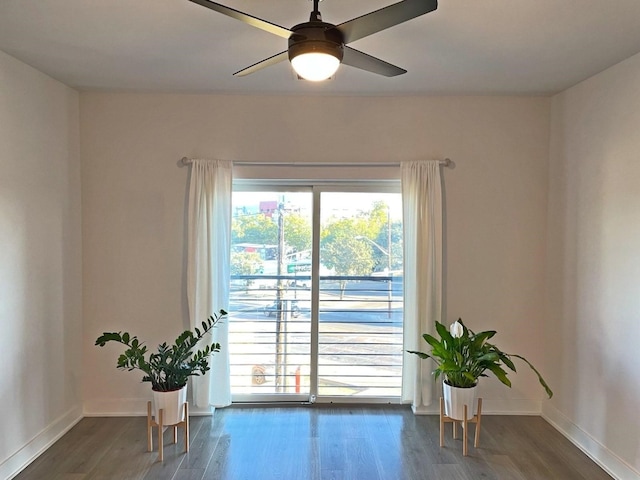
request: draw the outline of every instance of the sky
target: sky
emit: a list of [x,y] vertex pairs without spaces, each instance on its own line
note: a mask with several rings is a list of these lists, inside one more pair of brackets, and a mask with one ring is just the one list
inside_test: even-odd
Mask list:
[[[342,192],[322,192],[321,197],[322,219],[332,216],[350,216],[359,211],[370,210],[374,202],[383,201],[390,205],[391,219],[400,219],[402,214],[401,205],[401,195],[397,193]],[[311,214],[312,196],[311,192],[271,192],[267,191],[251,192],[242,192],[234,191],[233,196],[233,208],[244,206],[257,208],[260,201],[277,201],[284,196],[284,204],[298,207],[304,212]]]

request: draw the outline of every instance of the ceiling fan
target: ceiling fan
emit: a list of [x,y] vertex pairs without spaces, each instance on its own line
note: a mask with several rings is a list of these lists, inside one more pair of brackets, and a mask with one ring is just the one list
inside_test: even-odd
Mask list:
[[317,81],[326,80],[334,74],[341,63],[367,71],[389,77],[405,74],[406,70],[345,45],[352,42],[435,10],[437,6],[437,0],[404,0],[337,25],[323,22],[318,7],[319,0],[313,0],[313,8],[309,21],[294,26],[288,29],[210,0],[189,0],[195,3],[281,37],[288,39],[288,49],[234,73],[233,76],[245,76],[267,67],[288,59],[299,76],[308,80]]

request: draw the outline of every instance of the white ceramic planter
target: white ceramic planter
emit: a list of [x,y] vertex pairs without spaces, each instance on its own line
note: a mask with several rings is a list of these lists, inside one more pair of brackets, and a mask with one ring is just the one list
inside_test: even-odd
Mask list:
[[174,425],[184,421],[184,404],[187,400],[187,386],[185,385],[182,389],[168,392],[161,392],[153,391],[153,409],[155,421],[159,423],[159,410],[163,408],[163,425]]
[[460,388],[451,386],[444,382],[443,383],[443,392],[445,411],[445,415],[453,419],[462,421],[464,418],[464,405],[467,405],[467,420],[471,420],[477,412],[477,386],[470,388]]

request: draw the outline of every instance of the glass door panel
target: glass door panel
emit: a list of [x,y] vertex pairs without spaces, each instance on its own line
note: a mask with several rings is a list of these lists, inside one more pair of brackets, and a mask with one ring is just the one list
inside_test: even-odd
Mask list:
[[230,319],[229,331],[232,393],[235,401],[254,401],[280,399],[307,400],[310,394],[310,304],[311,208],[312,196],[310,192],[282,192],[255,191],[251,192],[234,192],[232,231]]
[[318,397],[398,398],[401,394],[402,356],[402,215],[400,194],[353,192],[323,192],[321,196],[321,219],[318,348]]
[[[400,398],[402,363],[402,239],[401,204],[400,193],[320,191],[306,191],[234,191],[232,234],[230,320],[229,331],[233,401],[330,401],[350,398],[391,400]],[[318,202],[314,211],[313,198]],[[312,245],[319,246],[314,253]]]

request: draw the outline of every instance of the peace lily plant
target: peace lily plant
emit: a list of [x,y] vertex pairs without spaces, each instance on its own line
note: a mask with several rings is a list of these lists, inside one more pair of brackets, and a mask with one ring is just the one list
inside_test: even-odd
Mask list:
[[508,377],[504,367],[516,373],[512,358],[517,358],[525,362],[536,374],[540,383],[545,390],[549,398],[554,394],[536,368],[525,358],[516,354],[509,354],[502,351],[495,345],[488,342],[497,332],[492,330],[476,333],[467,328],[460,319],[451,325],[449,331],[442,323],[434,322],[440,340],[429,334],[422,335],[431,348],[431,353],[426,353],[415,351],[408,351],[424,359],[431,358],[438,364],[433,373],[436,380],[441,374],[446,384],[460,388],[470,388],[476,386],[479,378],[488,376],[486,372],[491,372],[500,382],[511,388],[511,382]]

